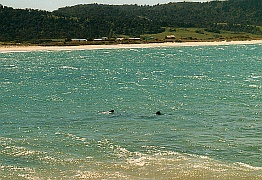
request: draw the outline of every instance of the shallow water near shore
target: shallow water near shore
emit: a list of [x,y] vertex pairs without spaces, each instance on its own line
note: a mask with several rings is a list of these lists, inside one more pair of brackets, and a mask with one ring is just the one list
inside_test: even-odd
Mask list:
[[[0,54],[0,91],[1,95],[0,140],[0,179],[142,179],[262,179],[262,115],[261,111],[262,93],[262,44],[234,45],[212,46],[143,48],[58,51],[11,52]],[[102,114],[111,109],[115,110],[115,114]],[[156,116],[155,111],[161,111],[162,115]]]

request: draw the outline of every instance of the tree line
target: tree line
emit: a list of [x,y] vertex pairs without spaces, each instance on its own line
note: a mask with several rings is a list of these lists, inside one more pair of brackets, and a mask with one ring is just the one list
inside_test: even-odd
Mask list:
[[92,4],[79,5],[61,8],[52,12],[34,9],[16,9],[0,5],[0,41],[29,41],[42,39],[77,38],[98,38],[104,36],[111,37],[115,37],[122,35],[137,37],[143,34],[153,34],[163,32],[166,27],[178,28],[181,27],[187,28],[189,27],[204,28],[208,31],[218,32],[222,30],[237,32],[246,32],[256,34],[262,34],[261,30],[256,26],[262,26],[262,0],[228,0],[226,1],[213,1],[201,3],[199,2],[183,2],[163,4],[159,4],[151,6],[147,5],[118,5]]

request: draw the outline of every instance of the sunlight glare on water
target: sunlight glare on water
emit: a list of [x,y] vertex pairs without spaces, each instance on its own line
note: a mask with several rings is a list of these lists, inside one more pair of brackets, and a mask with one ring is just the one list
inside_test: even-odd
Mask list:
[[[261,153],[262,149],[261,83],[262,71],[262,49],[260,44],[250,45],[144,48],[59,51],[13,52],[0,54],[0,85],[1,101],[0,152],[0,176],[5,179],[89,179],[192,179],[262,179]],[[112,114],[102,113],[112,109],[116,111]],[[155,115],[155,111],[161,111],[162,115]]]

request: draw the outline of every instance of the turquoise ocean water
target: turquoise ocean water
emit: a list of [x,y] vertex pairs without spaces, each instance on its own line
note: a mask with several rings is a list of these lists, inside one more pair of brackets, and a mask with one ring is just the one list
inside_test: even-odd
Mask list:
[[[212,46],[144,48],[59,51],[12,52],[0,54],[0,154],[0,179],[262,179],[262,44],[254,45],[234,45]],[[114,114],[105,114],[101,113],[112,109],[116,110]],[[164,114],[159,116],[154,115],[157,110]]]

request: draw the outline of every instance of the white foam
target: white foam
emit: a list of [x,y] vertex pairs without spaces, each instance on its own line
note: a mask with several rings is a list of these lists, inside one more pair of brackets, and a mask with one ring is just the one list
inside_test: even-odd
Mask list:
[[240,166],[241,167],[247,168],[251,170],[262,170],[262,167],[256,167],[240,162],[236,162],[235,164]]

